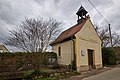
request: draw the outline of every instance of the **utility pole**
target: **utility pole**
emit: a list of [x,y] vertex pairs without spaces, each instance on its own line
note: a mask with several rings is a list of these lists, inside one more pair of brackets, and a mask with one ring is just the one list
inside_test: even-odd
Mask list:
[[111,47],[113,47],[112,40],[111,29],[110,24],[108,24],[109,28],[109,32],[110,38]]

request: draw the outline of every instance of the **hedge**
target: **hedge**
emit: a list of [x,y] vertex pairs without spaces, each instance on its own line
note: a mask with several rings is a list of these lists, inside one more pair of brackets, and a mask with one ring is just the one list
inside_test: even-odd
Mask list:
[[102,50],[102,54],[103,66],[108,65],[115,65],[116,63],[116,56],[112,48],[103,48]]
[[52,52],[46,52],[42,53],[36,52],[28,53],[30,52],[18,52],[14,53],[0,53],[0,72],[10,72],[19,71],[23,70],[24,72],[24,70],[35,69],[43,67],[48,67],[46,66],[50,64],[49,59],[50,58],[55,58],[57,61],[57,57],[56,53]]

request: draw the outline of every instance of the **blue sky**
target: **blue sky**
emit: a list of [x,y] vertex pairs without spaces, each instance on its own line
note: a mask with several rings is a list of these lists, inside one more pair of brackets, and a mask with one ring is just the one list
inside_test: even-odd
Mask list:
[[[51,17],[58,20],[59,21],[63,21],[63,28],[64,30],[70,27],[75,24],[76,24],[77,20],[77,18],[76,13],[79,8],[81,5],[82,4],[88,12],[88,13],[90,16],[93,23],[97,24],[102,27],[106,27],[107,24],[103,19],[92,6],[88,1],[89,0],[0,0],[0,43],[3,44],[3,43],[6,39],[9,34],[9,30],[12,30],[16,28],[21,22],[25,17],[33,17],[37,18],[40,17],[47,18]],[[120,1],[118,0],[91,0],[91,1],[101,13],[110,23],[111,25],[112,31],[119,33],[120,33],[120,13],[119,8],[120,10],[120,4],[119,6]],[[7,46],[9,50],[14,51],[12,50],[17,50],[16,48],[14,49],[12,48],[14,47]]]

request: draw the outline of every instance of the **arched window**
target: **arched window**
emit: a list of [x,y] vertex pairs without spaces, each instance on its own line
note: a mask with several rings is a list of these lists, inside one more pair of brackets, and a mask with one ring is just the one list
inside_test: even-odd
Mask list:
[[61,56],[61,47],[59,47],[58,50],[58,56]]

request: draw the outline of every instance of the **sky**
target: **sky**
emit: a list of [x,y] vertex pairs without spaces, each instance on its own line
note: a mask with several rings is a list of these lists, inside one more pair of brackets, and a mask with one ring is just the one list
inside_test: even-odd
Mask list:
[[[62,26],[64,31],[66,29],[67,29],[71,27],[77,23],[77,17],[76,13],[80,7],[81,5],[87,10],[89,15],[90,15],[90,19],[92,20],[93,24],[96,24],[100,26],[101,27],[107,27],[108,24],[106,22],[98,13],[94,8],[89,2],[88,0],[0,0],[0,44],[4,44],[4,42],[7,38],[8,35],[9,37],[9,30],[12,30],[19,26],[22,20],[24,20],[25,17],[31,18],[35,18],[42,17],[46,19],[50,17],[55,19],[58,21],[62,21],[64,25]],[[90,0],[104,17],[106,18],[111,25],[112,32],[117,32],[119,35],[120,31],[120,4],[119,6],[120,0]],[[10,46],[7,46],[7,48],[11,51],[17,50],[17,48],[14,48]]]

